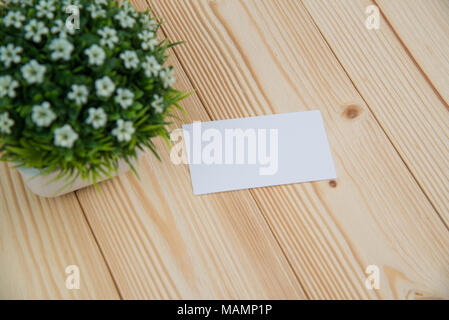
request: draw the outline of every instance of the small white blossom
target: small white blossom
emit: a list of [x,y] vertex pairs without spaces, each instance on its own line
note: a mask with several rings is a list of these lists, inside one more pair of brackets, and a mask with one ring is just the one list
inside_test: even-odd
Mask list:
[[101,6],[99,5],[103,5],[107,6],[108,4],[106,0],[95,0],[95,4]]
[[25,37],[27,39],[32,39],[35,43],[39,43],[42,39],[42,36],[48,33],[49,29],[46,27],[44,23],[35,19],[32,19],[25,27],[25,32],[26,30]]
[[156,30],[157,23],[155,22],[153,18],[149,17],[151,16],[147,14],[145,14],[141,16],[140,21],[145,29],[147,29],[152,32]]
[[166,68],[160,71],[160,77],[163,83],[163,87],[166,88],[167,88],[173,85],[176,81],[175,76],[174,78],[174,73],[173,69],[169,68]]
[[88,111],[89,115],[86,121],[87,124],[91,124],[93,128],[97,129],[105,126],[105,125],[107,121],[107,116],[105,112],[102,108],[89,108]]
[[76,105],[81,105],[86,103],[88,99],[89,90],[88,89],[85,85],[72,85],[71,90],[72,91],[68,93],[67,97],[71,100],[75,101]]
[[99,17],[101,17],[105,18],[106,16],[106,11],[99,6],[95,5],[96,4],[91,4],[87,9],[89,12],[90,10],[91,16],[94,20],[95,19]]
[[116,136],[116,137],[119,142],[126,141],[126,142],[130,141],[135,130],[131,121],[124,121],[123,119],[119,119],[118,121],[117,119],[117,126],[112,131],[112,135]]
[[142,41],[141,45],[142,49],[147,50],[154,50],[154,47],[158,44],[158,40],[156,39],[151,39],[147,41]]
[[99,46],[95,44],[89,48],[85,50],[85,54],[88,56],[90,65],[96,65],[101,66],[104,62],[106,55],[103,49]]
[[56,9],[55,6],[55,1],[53,0],[40,0],[38,4],[36,5],[37,15],[40,18],[45,17],[48,19],[53,19],[54,17],[54,13]]
[[16,96],[15,90],[19,85],[20,84],[9,75],[5,75],[7,76],[1,76],[0,79],[0,97],[10,96],[8,97],[13,98]]
[[155,45],[159,44],[158,43],[158,40],[154,37],[154,33],[150,31],[145,30],[138,34],[138,38],[142,40],[141,45],[142,49],[146,50],[151,49],[149,50],[154,50]]
[[52,110],[50,107],[50,103],[45,101],[41,105],[37,105],[33,106],[32,111],[32,117],[31,115],[32,120],[37,126],[42,127],[47,127],[56,119],[56,115]]
[[122,7],[121,9],[129,15],[133,17],[137,17],[138,15],[134,8],[129,2],[128,0],[124,0],[123,3]]
[[147,56],[146,59],[146,61],[142,63],[142,66],[147,77],[156,76],[161,69],[161,65],[158,62],[154,56]]
[[97,91],[97,95],[100,97],[106,97],[106,98],[111,96],[115,89],[115,85],[109,77],[106,76],[101,79],[96,80],[95,82],[95,86]]
[[126,51],[125,51],[120,54],[120,57],[123,61],[126,69],[135,69],[138,67],[139,61],[137,54],[133,51],[128,50]]
[[105,27],[97,32],[102,37],[100,41],[100,44],[104,46],[108,46],[110,49],[114,48],[114,44],[118,43],[119,39],[117,35],[117,31],[115,29],[107,27]]
[[154,38],[154,35],[156,35],[152,32],[147,30],[143,30],[142,32],[138,34],[138,38],[142,40],[147,41],[152,38]]
[[42,83],[44,79],[45,71],[46,73],[46,68],[44,65],[40,65],[36,60],[32,60],[29,62],[21,68],[22,74],[24,78],[27,82],[31,84],[34,83]]
[[67,124],[62,127],[54,130],[54,144],[57,146],[68,148],[72,148],[74,143],[78,138],[78,134],[74,131],[70,125]]
[[64,24],[62,20],[58,19],[54,21],[54,25],[50,30],[52,34],[56,34],[61,33],[63,29],[65,24]]
[[135,19],[128,15],[128,13],[124,10],[119,10],[121,11],[117,14],[116,14],[114,18],[119,21],[120,24],[122,28],[132,28],[134,25],[136,21]]
[[21,7],[32,6],[33,4],[33,0],[18,0],[18,2],[21,2]]
[[133,104],[134,95],[133,92],[127,89],[118,88],[117,90],[117,94],[115,98],[115,102],[119,104],[123,109],[126,109]]
[[164,103],[164,99],[158,95],[154,95],[153,98],[154,99],[151,105],[154,109],[156,113],[162,113],[163,111]]
[[9,119],[9,115],[7,112],[3,112],[5,113],[0,114],[0,133],[11,134],[11,129],[14,124],[14,120],[10,118]]
[[52,50],[51,56],[52,60],[57,60],[61,59],[65,60],[69,60],[74,47],[70,42],[65,39],[60,38],[58,39],[54,39],[50,44],[49,49]]
[[18,11],[10,11],[3,19],[3,23],[8,27],[13,26],[16,28],[21,28],[22,26],[22,22],[26,21],[25,20],[25,16],[23,15]]
[[84,8],[83,7],[80,3],[80,1],[78,0],[63,0],[63,6],[62,4],[61,9],[65,12],[67,7],[71,5],[78,7],[80,9]]
[[20,5],[22,8],[33,5],[33,0],[3,0],[3,3],[6,4],[20,4]]
[[13,63],[19,63],[21,60],[20,52],[21,54],[23,50],[20,46],[15,47],[14,45],[10,43],[6,47],[4,46],[0,47],[0,59],[6,67],[11,67],[9,66]]
[[59,37],[64,39],[67,38],[67,35],[70,34],[72,35],[75,34],[76,30],[75,28],[67,28],[65,23],[61,20],[59,19],[57,20],[56,20],[54,25],[51,29],[51,33],[55,34],[59,34]]

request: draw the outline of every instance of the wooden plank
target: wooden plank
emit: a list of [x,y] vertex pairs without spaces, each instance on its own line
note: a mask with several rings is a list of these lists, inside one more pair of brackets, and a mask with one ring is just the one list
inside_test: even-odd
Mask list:
[[[167,21],[163,28],[172,40],[186,40],[186,45],[175,49],[181,63],[212,118],[217,119],[314,109],[320,109],[324,119],[339,177],[336,181],[308,183],[257,189],[252,192],[308,295],[312,298],[398,298],[449,297],[449,233],[390,143],[366,105],[323,40],[303,6],[295,0],[269,1],[197,1],[151,0],[149,5]],[[373,264],[381,268],[380,290],[368,290],[365,286],[365,267]]]
[[[48,199],[38,197],[28,191],[24,185],[19,173],[14,169],[9,169],[5,163],[0,163],[0,299],[117,299],[119,296],[107,267],[86,221],[75,195],[73,193],[58,198]],[[80,290],[68,290],[65,284],[67,275],[65,271],[68,265],[78,265],[80,274]]]
[[394,29],[396,33],[430,81],[436,88],[447,104],[449,103],[449,1],[445,0],[398,0],[394,1],[388,0],[375,0],[376,4],[380,7],[387,20]]
[[327,41],[403,159],[445,222],[449,227],[449,143],[449,112],[443,101],[435,94],[434,90],[409,56],[384,19],[380,21],[381,30],[367,30],[363,22],[365,18],[365,8],[373,2],[367,0],[351,2],[341,1],[313,1],[306,0],[305,4]]
[[[140,299],[144,298],[157,299],[182,298],[193,299],[239,298],[278,299],[296,299],[305,297],[300,285],[268,227],[255,202],[248,191],[242,191],[194,197],[187,166],[171,164],[166,147],[158,140],[158,145],[163,161],[159,162],[149,153],[141,162],[138,169],[140,181],[131,174],[100,184],[100,193],[96,193],[92,188],[78,192],[78,196],[124,298]],[[197,97],[194,95],[181,104],[192,114],[193,119],[209,120]],[[175,58],[171,57],[169,64],[173,64],[178,78],[176,87],[187,92],[192,89],[182,69]],[[134,1],[138,9],[145,9],[145,3]]]

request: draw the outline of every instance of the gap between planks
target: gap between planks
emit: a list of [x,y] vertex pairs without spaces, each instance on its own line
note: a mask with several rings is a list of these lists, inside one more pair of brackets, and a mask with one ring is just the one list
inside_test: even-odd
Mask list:
[[[80,200],[77,193],[79,191],[74,191],[73,193],[79,205],[89,230],[91,233],[100,253],[100,255],[104,261],[104,262],[113,282],[113,284],[116,290],[120,300],[123,300],[123,297],[119,287],[110,267],[109,263],[106,258],[105,256],[102,248],[93,229],[84,209],[83,205]],[[100,190],[94,189],[93,188],[92,192],[100,192]]]
[[382,16],[387,23],[388,26],[393,33],[401,44],[407,54],[419,71],[429,84],[431,88],[433,88],[435,95],[440,99],[441,103],[445,105],[449,112],[449,105],[443,97],[438,89],[430,77],[425,71],[422,66],[418,63],[415,57],[407,46],[403,39],[399,35],[398,31],[394,27],[390,20],[383,10],[381,5],[378,4],[378,0],[371,0],[379,9]]

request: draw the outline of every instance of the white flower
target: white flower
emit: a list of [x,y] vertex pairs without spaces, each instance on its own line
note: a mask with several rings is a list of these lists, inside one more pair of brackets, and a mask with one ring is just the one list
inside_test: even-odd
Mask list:
[[127,11],[123,10],[119,10],[121,11],[117,14],[116,14],[114,18],[119,21],[120,24],[122,28],[131,28],[135,25],[133,24],[137,21],[135,19],[128,15]]
[[56,119],[56,115],[52,110],[50,107],[50,103],[45,101],[41,105],[37,105],[33,106],[32,111],[32,117],[31,115],[32,120],[37,126],[42,127],[47,127]]
[[103,49],[99,46],[95,44],[89,48],[85,50],[85,54],[88,56],[90,65],[96,65],[101,66],[104,62],[106,55]]
[[154,109],[156,113],[162,113],[163,111],[164,103],[164,99],[158,95],[154,95],[153,98],[154,99],[151,105]]
[[107,121],[107,116],[105,112],[102,108],[89,108],[88,111],[89,115],[86,121],[87,124],[91,124],[93,128],[97,129],[101,127],[104,127]]
[[52,50],[51,56],[52,60],[59,60],[57,59],[69,60],[74,47],[70,42],[65,39],[60,38],[58,39],[54,39],[50,44],[49,49]]
[[3,22],[7,27],[12,26],[13,26],[16,28],[21,28],[22,26],[22,22],[25,21],[25,16],[23,15],[18,11],[11,11],[3,18]]
[[142,66],[144,70],[147,77],[156,76],[160,70],[161,69],[161,65],[158,62],[154,56],[147,56],[146,59],[146,61],[142,63]]
[[33,0],[4,0],[3,3],[8,4],[12,3],[13,4],[20,4],[20,5],[23,9],[24,7],[33,5]]
[[138,34],[138,38],[142,40],[142,41],[141,45],[142,49],[146,50],[151,49],[149,50],[154,50],[154,46],[158,44],[158,40],[155,38],[154,37],[154,33],[150,31],[145,30]]
[[59,34],[59,37],[64,39],[67,38],[67,34],[71,34],[71,35],[75,34],[76,29],[74,28],[67,28],[66,24],[61,20],[59,19],[55,21],[55,25],[51,28],[51,33],[55,34]]
[[104,46],[108,46],[110,49],[114,48],[114,44],[118,43],[119,39],[117,35],[117,31],[115,29],[107,27],[104,27],[104,28],[98,31],[98,34],[103,38],[100,40],[100,44]]
[[8,96],[13,99],[16,95],[15,90],[19,85],[20,84],[9,75],[7,75],[5,76],[0,77],[0,97]]
[[158,44],[158,40],[156,39],[151,39],[147,41],[142,41],[141,45],[142,49],[147,50],[154,50],[154,47]]
[[124,109],[126,109],[133,104],[134,95],[133,92],[127,89],[124,89],[120,88],[118,89],[117,90],[117,94],[115,98],[115,102],[119,104]]
[[133,51],[128,50],[126,51],[125,51],[120,54],[120,58],[124,61],[125,68],[130,69],[134,69],[138,67],[139,61],[137,54]]
[[146,30],[143,30],[142,32],[138,34],[138,38],[144,41],[148,41],[148,40],[153,38],[154,37],[154,33],[150,31]]
[[78,134],[74,131],[70,125],[67,124],[62,127],[54,130],[54,144],[57,146],[68,148],[72,148],[72,147],[74,143],[78,138]]
[[58,19],[54,21],[55,25],[51,28],[51,32],[52,34],[56,34],[61,33],[65,25],[62,20]]
[[32,6],[33,4],[33,0],[18,0],[16,1],[21,2],[21,7]]
[[115,89],[115,85],[109,77],[106,76],[101,79],[96,80],[95,83],[96,88],[97,92],[97,95],[101,97],[110,97],[114,91]]
[[155,31],[156,29],[157,23],[155,23],[154,19],[149,16],[151,15],[145,14],[141,16],[140,21],[145,29],[147,29],[150,31]]
[[124,121],[123,119],[119,119],[118,121],[117,119],[117,126],[112,131],[112,135],[116,136],[116,137],[119,142],[126,141],[126,142],[130,141],[135,130],[131,121]]
[[86,9],[91,12],[91,17],[94,19],[100,17],[106,18],[106,11],[99,6],[95,5],[96,4],[92,4]]
[[67,96],[70,100],[74,100],[77,105],[81,105],[86,103],[88,99],[88,95],[89,93],[88,88],[84,85],[72,85],[71,89],[71,93],[70,91]]
[[95,4],[101,6],[99,5],[103,5],[107,6],[108,4],[106,0],[95,0]]
[[130,4],[128,0],[124,0],[123,3],[122,7],[121,9],[127,13],[125,14],[127,14],[133,17],[137,17],[138,15],[133,6],[131,5]]
[[63,0],[63,6],[62,4],[61,9],[65,12],[67,7],[71,5],[78,7],[80,9],[81,9],[84,7],[80,4],[79,0]]
[[174,78],[174,73],[173,69],[169,68],[166,68],[161,71],[160,72],[160,77],[163,83],[163,87],[166,88],[167,88],[173,85],[176,81],[175,76]]
[[44,65],[40,65],[36,60],[32,60],[29,62],[21,68],[22,74],[24,78],[27,82],[31,84],[34,83],[42,83],[43,81],[46,70],[46,68]]
[[0,114],[0,133],[11,134],[11,128],[14,124],[14,120],[10,118],[9,119],[9,115],[7,112],[3,112],[5,113]]
[[4,46],[0,47],[0,60],[3,62],[6,67],[11,67],[9,66],[13,63],[19,63],[21,60],[20,52],[21,54],[23,50],[20,46],[15,47],[14,45],[10,43],[5,48]]
[[32,19],[25,27],[25,32],[26,30],[25,37],[27,39],[32,39],[32,41],[38,43],[42,40],[42,35],[44,35],[49,32],[48,28],[46,27],[44,23],[35,19]]
[[36,5],[37,15],[40,18],[45,17],[48,19],[53,19],[54,17],[54,11],[56,10],[54,0],[40,0],[38,4]]

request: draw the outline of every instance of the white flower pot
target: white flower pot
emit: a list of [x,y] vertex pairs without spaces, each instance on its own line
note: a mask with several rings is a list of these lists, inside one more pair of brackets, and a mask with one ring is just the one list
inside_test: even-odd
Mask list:
[[[43,197],[54,197],[66,194],[70,192],[84,188],[93,184],[92,181],[80,179],[82,177],[77,177],[73,183],[68,184],[73,178],[62,177],[64,178],[56,180],[55,179],[60,172],[56,171],[47,175],[40,175],[42,171],[35,168],[30,168],[20,167],[17,168],[21,175],[25,184],[33,193]],[[120,159],[117,172],[110,174],[114,177],[129,171],[130,167],[126,161]],[[103,181],[110,179],[110,177],[102,175],[97,179],[97,183]],[[143,153],[138,152],[137,160],[142,157]],[[133,161],[133,165],[137,164],[137,161]]]

